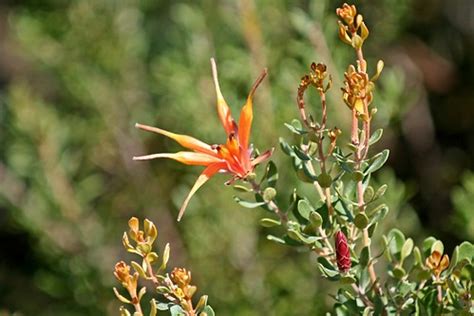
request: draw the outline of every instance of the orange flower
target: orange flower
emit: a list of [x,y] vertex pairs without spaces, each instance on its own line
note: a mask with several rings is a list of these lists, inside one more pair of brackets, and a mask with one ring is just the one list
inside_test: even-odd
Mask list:
[[252,121],[253,119],[253,97],[256,90],[259,85],[263,80],[267,73],[266,68],[257,79],[251,89],[246,102],[241,111],[240,119],[237,125],[231,114],[231,110],[224,99],[221,92],[218,80],[217,69],[214,59],[211,59],[212,71],[217,97],[217,109],[218,115],[226,133],[227,140],[225,144],[215,145],[210,145],[190,136],[177,134],[158,128],[136,123],[136,127],[148,131],[164,135],[174,140],[184,147],[193,151],[183,151],[175,153],[160,153],[149,155],[133,157],[134,160],[148,160],[158,158],[168,158],[176,160],[184,164],[191,165],[197,165],[206,167],[197,180],[183,203],[178,216],[178,221],[180,220],[191,198],[199,188],[218,172],[225,172],[233,175],[232,181],[238,179],[245,179],[254,169],[256,165],[269,158],[272,153],[272,149],[255,158],[252,158],[252,151],[249,142]]
[[443,254],[436,250],[428,257],[427,257],[425,262],[428,267],[432,270],[438,280],[442,271],[446,270],[449,266],[449,259],[448,255],[441,255]]

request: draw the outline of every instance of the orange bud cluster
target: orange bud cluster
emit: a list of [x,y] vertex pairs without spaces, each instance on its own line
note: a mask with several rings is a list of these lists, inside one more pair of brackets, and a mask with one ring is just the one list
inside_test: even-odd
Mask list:
[[196,291],[196,286],[190,285],[191,281],[191,272],[183,268],[174,268],[170,275],[170,279],[172,282],[177,287],[174,291],[174,293],[179,299],[183,299],[187,300],[191,299]]
[[359,114],[363,115],[367,115],[366,111],[366,107],[371,103],[373,99],[373,95],[374,83],[370,81],[367,73],[361,71],[357,71],[353,65],[350,65],[348,69],[344,74],[345,79],[344,82],[344,87],[342,88],[343,94],[343,99],[347,106],[351,109],[355,109]]
[[348,25],[352,25],[357,14],[357,10],[355,6],[356,5],[349,5],[345,2],[342,7],[336,9],[336,13],[340,18],[344,20],[344,22]]
[[299,88],[299,93],[304,93],[304,90],[310,85],[312,85],[320,91],[325,92],[330,88],[332,81],[331,77],[329,75],[329,80],[325,87],[324,84],[324,80],[328,77],[327,70],[327,65],[320,63],[317,64],[313,62],[311,65],[311,71],[309,74],[302,77]]
[[[133,303],[137,303],[138,300],[137,295],[137,290],[139,274],[136,271],[132,276],[130,273],[130,266],[123,261],[119,261],[121,262],[116,263],[115,267],[114,272],[115,277],[121,282],[123,287],[128,291],[131,297]],[[129,303],[129,301],[119,294],[114,287],[114,291],[117,297],[123,302]]]
[[[144,257],[150,254],[152,249],[152,245],[157,237],[158,234],[156,226],[150,221],[147,219],[144,220],[144,227],[142,231],[140,228],[139,220],[135,217],[131,217],[128,223],[129,227],[129,233],[124,233],[122,240],[123,244],[127,250],[127,251],[138,254]],[[128,237],[128,234],[132,240],[136,242],[136,246],[132,246]]]
[[129,283],[130,279],[131,279],[130,270],[130,266],[127,265],[124,261],[120,261],[115,265],[114,274],[116,278],[120,281],[124,283]]
[[360,49],[362,47],[363,43],[368,36],[369,35],[369,31],[363,20],[363,15],[357,14],[357,10],[355,6],[344,3],[341,8],[336,9],[336,14],[343,20],[338,22],[339,24],[339,36],[342,41],[352,46],[356,49]]

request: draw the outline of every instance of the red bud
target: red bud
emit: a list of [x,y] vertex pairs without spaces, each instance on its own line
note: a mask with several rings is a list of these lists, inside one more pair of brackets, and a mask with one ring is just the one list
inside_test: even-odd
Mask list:
[[337,264],[340,272],[344,273],[350,270],[351,264],[350,253],[346,237],[342,231],[338,231],[335,236],[336,241],[335,245],[336,249],[336,254]]

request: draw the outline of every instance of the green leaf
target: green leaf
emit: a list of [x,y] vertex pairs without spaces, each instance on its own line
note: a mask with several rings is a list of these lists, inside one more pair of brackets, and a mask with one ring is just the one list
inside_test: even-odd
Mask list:
[[281,225],[280,221],[274,219],[268,218],[262,218],[260,221],[260,225],[264,227],[272,227]]
[[424,268],[420,268],[415,271],[417,271],[416,276],[417,281],[419,282],[430,279],[431,277],[431,271],[428,269]]
[[308,161],[312,160],[312,157],[308,155],[308,154],[298,147],[299,146],[293,145],[295,146],[292,146],[293,151],[298,158],[303,161]]
[[437,239],[431,236],[425,239],[422,244],[423,255],[426,257],[430,256],[431,254],[431,248],[434,243],[436,240]]
[[120,314],[118,315],[123,316],[131,316],[131,313],[123,306],[121,306],[119,310]]
[[203,310],[203,311],[201,312],[206,313],[207,316],[215,316],[215,313],[211,306],[207,305]]
[[434,242],[431,247],[431,253],[433,253],[435,251],[439,252],[441,254],[445,253],[444,252],[444,247],[443,243],[439,240],[438,240]]
[[338,163],[341,168],[342,169],[346,172],[349,173],[353,173],[354,171],[353,167],[349,164],[344,161],[339,161],[338,159]]
[[[386,214],[387,211],[388,213],[388,207],[386,204],[382,203],[382,204],[375,206],[371,205],[366,209],[366,213],[370,218],[375,217],[374,218],[373,221],[376,222],[382,219]],[[377,215],[379,214],[382,214],[378,216]],[[378,217],[376,218],[375,218],[376,216]]]
[[369,165],[367,169],[364,172],[365,175],[368,175],[376,171],[382,167],[385,163],[387,160],[389,156],[389,151],[390,150],[386,149],[379,153],[373,157],[369,160]]
[[318,256],[317,261],[321,264],[326,268],[337,272],[339,270],[325,257],[319,257]]
[[392,229],[389,233],[387,237],[388,241],[388,249],[392,256],[396,257],[399,261],[401,257],[400,254],[401,250],[405,242],[405,237],[403,233],[400,230],[396,229]]
[[302,199],[298,201],[297,209],[299,213],[304,219],[309,220],[309,217],[310,213],[315,211],[314,209],[306,199]]
[[180,305],[174,305],[169,308],[171,316],[185,316],[186,314],[185,312]]
[[340,282],[343,284],[352,284],[357,282],[356,278],[355,277],[350,275],[346,275],[346,276],[341,277]]
[[362,267],[366,268],[368,264],[370,259],[370,251],[369,247],[365,246],[361,251],[359,258],[359,263]]
[[330,227],[331,223],[331,222],[329,218],[329,212],[326,203],[324,203],[318,208],[317,208],[316,212],[320,214],[323,220],[323,227],[328,228]]
[[380,140],[383,134],[383,129],[379,128],[381,129],[378,129],[370,136],[369,141],[369,145],[373,145],[374,144]]
[[266,180],[268,184],[268,186],[273,187],[275,187],[279,176],[277,168],[274,162],[272,161],[271,161],[267,164],[266,169]]
[[369,220],[366,214],[364,213],[358,213],[355,217],[354,219],[354,223],[357,228],[362,229],[366,228],[369,222]]
[[258,207],[267,204],[264,202],[255,202],[242,200],[242,199],[236,196],[234,196],[234,200],[239,204],[244,207],[249,208],[256,208]]
[[318,178],[317,177],[313,172],[313,171],[310,170],[309,165],[312,163],[308,161],[307,161],[303,163],[302,164],[302,169],[307,178],[312,182],[317,181]]
[[397,266],[391,271],[394,277],[398,279],[402,279],[406,274],[406,272],[404,268],[400,266]]
[[366,204],[374,199],[374,194],[375,194],[374,190],[372,186],[368,186],[365,191],[364,194],[364,200]]
[[155,299],[151,299],[150,302],[150,311],[149,316],[156,316],[157,312],[157,303]]
[[376,192],[373,198],[373,200],[375,200],[383,196],[385,193],[388,187],[386,184],[383,184]]
[[323,275],[332,280],[337,280],[340,278],[340,274],[336,267],[335,267],[324,257],[318,257],[317,259],[318,263],[318,267],[323,274]]
[[372,237],[374,232],[375,232],[375,230],[377,227],[378,223],[376,222],[372,224],[368,227],[368,233],[370,238]]
[[326,173],[321,173],[317,178],[317,180],[319,184],[322,188],[328,188],[330,187],[332,183],[332,179],[330,175]]
[[310,236],[306,236],[302,234],[302,233],[295,229],[289,229],[287,232],[287,234],[291,239],[302,242],[303,243],[308,245],[312,245],[317,241],[321,239],[320,237]]
[[411,253],[413,249],[414,245],[413,239],[409,238],[404,242],[402,249],[401,250],[401,261],[403,262]]
[[280,146],[283,152],[288,155],[290,156],[293,155],[293,151],[290,146],[284,139],[280,137],[279,140]]
[[360,171],[357,170],[352,173],[352,179],[355,183],[356,182],[363,180],[364,176],[364,174]]
[[[351,201],[346,199],[341,196],[339,196],[339,200],[338,198],[334,203],[333,201],[333,206],[334,210],[342,216],[346,216],[348,221],[353,222],[354,220],[353,214],[352,212],[353,206],[348,203],[352,203]],[[327,218],[323,216],[324,222],[325,223],[329,222],[329,218]]]
[[284,240],[281,238],[271,235],[267,235],[267,240],[275,242],[281,244],[286,244],[285,240]]
[[314,211],[309,213],[309,220],[312,225],[316,228],[318,228],[322,225],[323,221],[322,217],[318,212]]
[[204,296],[201,296],[198,302],[195,306],[195,310],[198,315],[202,312],[202,310],[207,306],[208,296],[206,295],[202,295]]
[[419,266],[422,266],[423,264],[423,262],[420,250],[416,245],[413,250],[414,255],[415,259],[415,264]]
[[296,170],[296,174],[301,181],[307,183],[314,183],[315,180],[313,178],[309,177],[307,173],[305,172],[303,168],[300,168]]
[[252,189],[244,186],[242,185],[233,185],[233,187],[236,191],[245,192],[252,192]]
[[460,245],[456,246],[452,254],[450,267],[447,274],[451,274],[456,268],[456,270],[460,270],[466,263],[472,263],[474,260],[474,245],[466,241]]
[[470,263],[474,261],[474,245],[471,243],[467,241],[465,241],[460,245],[458,246],[459,250],[458,255],[458,260],[462,260],[467,259]]
[[143,278],[147,278],[147,276],[144,270],[141,265],[134,261],[131,261],[131,264],[135,271],[138,272],[140,277]]
[[283,124],[293,133],[299,135],[303,135],[307,133],[307,131],[303,129],[302,125],[300,121],[296,119],[292,120],[291,124],[285,123]]

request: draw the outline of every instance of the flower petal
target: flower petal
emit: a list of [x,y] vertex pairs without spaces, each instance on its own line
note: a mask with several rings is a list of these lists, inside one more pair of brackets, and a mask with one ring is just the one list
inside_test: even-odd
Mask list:
[[256,90],[267,74],[267,69],[264,69],[260,75],[255,82],[251,89],[246,102],[241,111],[239,122],[238,131],[239,135],[239,141],[243,149],[246,150],[248,149],[251,126],[253,118],[253,97]]
[[167,158],[176,160],[184,164],[191,165],[196,165],[207,166],[213,163],[222,162],[222,160],[218,158],[204,153],[188,152],[184,152],[172,153],[160,153],[142,156],[133,157],[133,160],[149,160],[159,158]]
[[219,118],[225,130],[227,135],[234,131],[234,121],[231,115],[230,109],[223,96],[221,92],[219,83],[218,78],[217,67],[214,58],[211,58],[212,75],[213,77],[216,92],[217,96],[217,110]]
[[271,155],[273,154],[274,148],[271,149],[266,151],[262,154],[251,161],[251,165],[254,166],[255,166],[270,158]]
[[200,152],[215,156],[216,152],[212,148],[211,146],[193,137],[185,135],[173,133],[159,128],[141,124],[136,122],[135,127],[143,130],[160,134],[170,138],[174,140],[184,147],[190,149]]
[[178,216],[177,221],[180,221],[192,196],[196,193],[199,188],[204,184],[215,174],[220,170],[222,169],[226,169],[226,163],[220,162],[219,163],[215,163],[208,166],[201,174],[196,181],[191,190],[188,194],[183,203],[180,209]]

